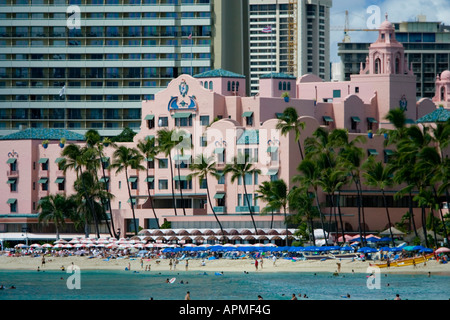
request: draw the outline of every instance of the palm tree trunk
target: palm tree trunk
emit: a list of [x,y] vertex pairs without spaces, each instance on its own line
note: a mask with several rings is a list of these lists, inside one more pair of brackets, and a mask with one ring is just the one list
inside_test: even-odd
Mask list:
[[[185,206],[184,201],[182,188],[181,184],[181,180],[178,181],[180,182],[179,183],[180,192],[182,207],[184,216],[186,216]],[[180,171],[180,163],[178,166],[178,172],[179,178],[180,179],[180,176],[181,178]]]
[[207,180],[206,179],[206,184],[207,196],[209,204],[212,210],[214,216],[221,230],[222,234],[222,239],[225,240],[225,234],[222,225],[219,220],[216,214],[213,206],[211,200],[208,184]]
[[361,204],[362,200],[360,195],[359,188],[357,181],[352,172],[353,179],[357,190],[357,196],[358,214],[358,228],[360,239],[362,246],[364,246],[364,240],[361,225]]
[[[107,203],[109,208],[110,216],[110,220],[111,224],[112,234],[110,229],[110,234],[116,238],[117,238],[117,235],[115,229],[113,216],[112,211],[111,202],[109,198],[107,198]],[[105,191],[108,192],[107,188],[106,187],[106,178],[104,164],[102,160],[102,158],[100,158],[101,165],[103,178],[105,182]],[[109,226],[107,222],[108,228]]]
[[312,241],[315,246],[315,238],[313,224],[313,219],[311,215],[308,220],[309,220],[310,227],[310,231],[312,236]]
[[430,212],[433,231],[434,239],[434,243],[436,250],[438,247],[437,237],[436,230],[435,219],[434,215],[434,211],[431,207],[430,210]]
[[258,233],[255,221],[253,216],[253,212],[252,207],[249,201],[248,196],[245,180],[245,176],[243,177],[242,177],[244,189],[245,197],[249,210],[252,221],[255,231],[255,235],[259,234]]
[[417,228],[415,222],[413,210],[413,198],[411,190],[409,193],[409,207],[410,213],[412,224],[414,231],[416,237],[420,237],[418,235]]
[[426,229],[426,216],[425,207],[423,206],[421,206],[422,212],[422,224],[423,232],[425,240],[425,245],[428,249],[427,227]]
[[286,236],[286,246],[288,246],[288,242],[289,238],[288,234],[288,230],[287,215],[286,208],[285,205],[283,209],[284,209],[285,224]]
[[176,203],[175,199],[174,184],[173,168],[172,160],[170,154],[169,155],[169,162],[171,173],[172,182],[171,183],[172,189],[172,193],[173,205],[175,216],[177,216]]
[[138,232],[138,227],[137,227],[135,215],[134,204],[131,194],[130,183],[129,185],[128,178],[128,174],[126,166],[125,168],[126,182],[127,184],[128,192],[131,205],[133,218],[134,227],[136,236]]
[[160,229],[160,227],[157,216],[155,210],[154,206],[153,205],[153,200],[151,194],[151,192],[148,186],[148,182],[149,176],[148,172],[150,168],[149,167],[148,160],[147,162],[147,188],[149,197],[149,201],[151,205],[151,208],[155,218],[155,220],[157,224],[158,229]]
[[97,238],[100,238],[100,235],[98,221],[94,206],[93,205],[92,200],[87,191],[87,190],[83,177],[83,171],[81,165],[80,168],[80,176],[82,184],[83,190],[85,194],[86,201],[87,201],[91,211],[91,213],[93,217],[96,230]]
[[[323,214],[321,211],[320,206],[319,200],[318,197],[318,193],[317,188],[314,188],[315,191],[316,205],[319,212],[320,220],[321,218],[321,224],[323,232],[324,238],[327,244],[327,239],[325,231],[323,219],[324,219]],[[314,244],[315,246],[315,241]],[[314,232],[314,229],[313,230]]]
[[298,139],[297,142],[299,148],[301,159],[302,161],[304,158],[304,157],[300,141]]
[[338,194],[337,203],[339,219],[340,220],[342,236],[343,242],[344,244],[346,241],[345,239],[344,228],[342,216],[340,202],[340,190],[338,190]]
[[[443,229],[444,239],[448,239],[448,236],[445,224],[445,221],[442,212],[441,206],[439,206],[439,209],[440,217],[443,223]],[[436,203],[439,203],[437,192],[435,187],[433,185],[433,191]]]
[[387,218],[388,223],[389,227],[390,233],[392,244],[394,246],[395,246],[394,239],[392,231],[392,227],[390,217],[389,210],[387,204],[387,202],[384,189],[382,189],[382,191],[383,201],[385,206]]

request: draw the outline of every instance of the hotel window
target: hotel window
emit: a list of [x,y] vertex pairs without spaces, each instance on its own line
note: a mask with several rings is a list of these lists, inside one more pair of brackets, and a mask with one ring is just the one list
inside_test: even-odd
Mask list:
[[333,98],[340,98],[341,96],[341,90],[333,90]]
[[168,180],[164,179],[160,179],[158,182],[158,186],[159,190],[167,190],[168,188]]
[[41,183],[41,190],[44,191],[48,191],[48,178],[41,178],[38,182],[40,185]]
[[175,126],[178,127],[188,127],[192,126],[192,114],[188,113],[177,113],[179,114],[174,114],[175,122]]
[[10,205],[10,212],[12,213],[16,213],[17,211],[17,199],[8,199],[7,203]]
[[159,127],[167,127],[168,125],[168,117],[159,117],[158,124]]
[[15,158],[10,158],[7,160],[7,164],[9,164],[10,170],[10,172],[14,172],[17,171],[17,159]]
[[58,177],[55,181],[55,183],[59,184],[58,185],[58,191],[64,191],[65,189],[65,178],[63,177],[59,178]]
[[155,126],[155,116],[153,115],[147,115],[145,119],[147,121],[147,125],[148,129],[153,129]]
[[224,176],[223,171],[217,171],[218,175],[219,175],[218,182],[219,185],[224,185],[225,183],[225,174]]
[[17,179],[13,178],[9,178],[7,182],[10,186],[10,191],[12,192],[16,192],[17,190]]
[[253,124],[253,112],[251,111],[247,111],[249,112],[244,112],[243,117],[246,118],[246,125],[248,126],[252,126]]
[[43,171],[47,171],[49,167],[48,166],[48,158],[42,158],[38,161],[39,163],[40,165],[41,163],[41,170]]
[[208,126],[209,124],[209,116],[200,116],[200,122],[202,126]]
[[130,184],[131,189],[133,190],[137,190],[138,186],[138,177],[130,177],[128,180],[128,181]]
[[154,188],[154,176],[149,176],[146,180],[148,189],[151,190],[155,189]]
[[168,168],[168,159],[159,159],[158,164],[159,162],[159,167],[160,169],[164,169]]

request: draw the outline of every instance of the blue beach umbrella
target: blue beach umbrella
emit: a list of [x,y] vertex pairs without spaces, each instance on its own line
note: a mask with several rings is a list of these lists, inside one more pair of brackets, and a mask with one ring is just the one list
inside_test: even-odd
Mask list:
[[378,251],[374,248],[367,247],[363,247],[359,249],[358,248],[357,252],[368,253],[373,253]]
[[342,251],[354,251],[354,248],[353,248],[349,246],[346,246],[339,249]]

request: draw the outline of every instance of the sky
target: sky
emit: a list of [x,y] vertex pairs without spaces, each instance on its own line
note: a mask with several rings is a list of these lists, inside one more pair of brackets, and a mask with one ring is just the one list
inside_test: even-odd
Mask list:
[[[411,21],[416,21],[418,15],[425,15],[427,21],[441,22],[450,26],[450,0],[333,0],[333,6],[330,11],[330,26],[331,30],[330,41],[330,59],[332,63],[341,61],[337,54],[337,43],[342,42],[344,35],[343,28],[345,24],[345,11],[348,10],[349,14],[349,27],[352,29],[373,29],[376,23],[384,21],[386,12],[388,15],[388,20],[392,22]],[[378,33],[370,31],[355,31],[349,33],[352,42],[373,42],[376,40]],[[333,31],[333,29],[340,29],[339,31]],[[367,12],[369,8],[374,9]]]

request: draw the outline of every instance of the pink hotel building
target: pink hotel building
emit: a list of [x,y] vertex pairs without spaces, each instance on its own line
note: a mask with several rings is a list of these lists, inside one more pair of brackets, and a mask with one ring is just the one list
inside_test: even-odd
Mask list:
[[[285,74],[268,74],[260,78],[260,93],[254,96],[245,96],[246,80],[244,76],[221,70],[213,70],[195,76],[183,75],[171,81],[166,89],[156,94],[154,100],[142,102],[142,126],[133,143],[123,143],[129,147],[136,147],[138,141],[157,134],[157,130],[178,128],[189,133],[194,147],[171,155],[175,166],[172,180],[168,159],[162,153],[151,164],[148,174],[144,171],[129,170],[127,182],[124,173],[116,174],[114,170],[106,169],[108,188],[115,197],[111,204],[115,226],[128,233],[133,228],[131,207],[126,184],[131,186],[139,227],[152,228],[156,226],[146,189],[150,186],[159,223],[170,221],[173,228],[219,228],[207,202],[206,189],[197,178],[190,181],[186,178],[191,172],[187,165],[201,152],[213,157],[220,171],[236,154],[243,153],[252,156],[256,166],[262,170],[261,174],[245,177],[258,228],[269,228],[272,215],[260,215],[264,202],[256,197],[259,184],[270,179],[283,179],[291,187],[291,178],[298,173],[296,169],[301,160],[294,134],[283,136],[275,128],[278,121],[277,114],[282,113],[286,107],[294,107],[306,125],[300,136],[303,141],[319,127],[348,129],[351,137],[391,126],[384,118],[390,109],[404,107],[408,119],[414,121],[436,110],[436,105],[450,106],[450,72],[446,71],[437,82],[439,90],[434,101],[427,99],[416,100],[416,79],[406,63],[403,46],[395,39],[394,27],[387,20],[380,25],[378,40],[372,44],[365,64],[361,65],[360,74],[353,75],[349,82],[323,82],[318,76],[307,74],[297,79]],[[57,166],[62,152],[58,136],[51,138],[50,145],[45,149],[41,143],[47,136],[35,137],[27,136],[19,141],[7,136],[0,141],[0,170],[3,186],[0,195],[0,232],[20,232],[23,226],[37,230],[37,205],[40,199],[50,194],[62,193],[73,194],[74,172],[63,173]],[[248,207],[244,199],[243,181],[231,182],[230,176],[226,175],[218,180],[211,177],[208,182],[213,205],[224,228],[252,228]],[[349,184],[341,194],[349,199],[342,209],[347,231],[358,231],[357,208],[350,201],[355,195],[355,188]],[[376,231],[386,228],[384,207],[365,207],[365,217],[368,230]],[[384,149],[384,136],[375,135],[362,147],[382,161],[389,150]],[[401,205],[391,210],[392,221],[397,222],[408,209]],[[284,228],[284,214],[276,214],[273,228]],[[67,132],[59,134],[67,137],[67,143],[83,143],[80,137],[70,137]],[[177,205],[176,216],[172,207],[172,183],[174,183]],[[109,147],[105,149],[105,158],[111,161],[114,149]],[[364,196],[378,197],[376,190],[365,190]],[[182,187],[186,215],[184,215],[179,191]],[[288,102],[281,97],[284,92],[290,93]],[[419,208],[415,215],[419,217]]]

